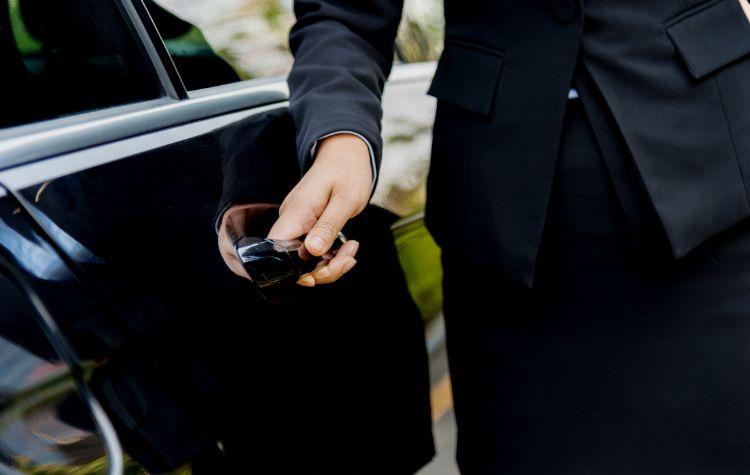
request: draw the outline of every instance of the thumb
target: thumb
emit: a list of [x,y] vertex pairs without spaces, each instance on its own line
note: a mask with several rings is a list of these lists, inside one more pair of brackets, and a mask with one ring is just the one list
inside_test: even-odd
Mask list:
[[349,218],[353,215],[356,208],[351,200],[344,199],[341,194],[334,194],[331,198],[323,212],[309,231],[305,241],[305,246],[311,254],[318,256],[325,254],[330,248],[339,233]]
[[312,187],[307,187],[307,189],[296,189],[292,191],[285,200],[279,210],[279,217],[269,232],[268,237],[274,239],[295,239],[308,232],[316,222],[318,217],[325,206],[328,198],[329,189],[321,190],[309,189]]

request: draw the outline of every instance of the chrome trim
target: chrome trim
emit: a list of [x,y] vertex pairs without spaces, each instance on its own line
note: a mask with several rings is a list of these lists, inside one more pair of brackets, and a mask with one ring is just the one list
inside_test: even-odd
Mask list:
[[[89,122],[124,114],[131,112],[141,111],[159,106],[173,103],[178,101],[167,97],[160,97],[160,98],[88,111],[41,121],[18,125],[0,129],[0,144],[4,140],[19,136],[32,134],[57,128]],[[0,158],[0,165],[2,162],[2,158]]]
[[289,92],[285,76],[276,76],[265,78],[259,78],[235,82],[188,91],[188,97],[192,99],[208,97],[214,95],[227,93],[245,89],[250,87],[259,88],[262,86],[276,85],[285,92],[288,98]]
[[124,452],[115,429],[110,419],[96,397],[90,391],[86,385],[84,390],[80,392],[81,397],[85,400],[92,417],[95,421],[98,431],[105,443],[108,465],[108,475],[122,475],[124,472]]
[[[20,165],[31,161],[55,156],[154,131],[245,109],[250,109],[289,100],[289,92],[285,78],[267,78],[240,82],[189,92],[189,99],[179,100],[164,98],[78,114],[73,116],[49,120],[0,130],[0,170]],[[424,63],[400,64],[395,66],[388,82],[392,84],[421,81],[431,78],[435,70],[435,62]]]
[[[0,137],[0,170],[43,158],[50,157],[154,131],[245,109],[250,109],[287,100],[288,90],[285,83],[268,83],[259,85],[247,84],[242,88],[221,91],[210,95],[178,101],[170,99],[158,101],[156,106],[152,100],[142,108],[131,106],[126,113],[120,108],[108,110],[112,115],[102,117],[102,111],[76,116],[73,122],[70,117],[32,125],[36,131],[24,133],[25,126],[6,130]],[[68,120],[66,125],[55,126],[64,121]],[[7,139],[2,135],[10,135]]]
[[0,183],[12,190],[17,190],[118,160],[207,133],[253,115],[288,106],[287,102],[282,102],[248,110],[241,111],[152,132],[66,154],[0,171]]

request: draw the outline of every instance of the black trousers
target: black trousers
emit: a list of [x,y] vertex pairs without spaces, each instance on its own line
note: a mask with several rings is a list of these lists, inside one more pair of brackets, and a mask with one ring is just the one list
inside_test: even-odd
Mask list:
[[469,268],[457,256],[444,255],[446,324],[458,430],[458,462],[463,474],[699,474],[750,473],[750,225],[743,224],[712,240],[684,259],[673,261],[659,240],[646,246],[635,244],[593,133],[580,102],[570,102],[559,154],[555,182],[541,249],[535,290],[526,290],[491,269]]

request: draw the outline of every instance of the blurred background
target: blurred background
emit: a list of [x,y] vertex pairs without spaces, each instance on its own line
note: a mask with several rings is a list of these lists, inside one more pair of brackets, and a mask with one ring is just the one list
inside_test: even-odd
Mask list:
[[[235,69],[242,79],[253,79],[286,75],[290,69],[292,61],[287,42],[288,31],[294,20],[292,9],[292,0],[213,0],[209,2],[198,0],[157,0],[158,4],[198,28],[170,41],[170,49],[201,47],[204,40]],[[398,40],[399,54],[404,61],[411,62],[428,61],[436,59],[442,48],[442,3],[438,0],[407,0]]]

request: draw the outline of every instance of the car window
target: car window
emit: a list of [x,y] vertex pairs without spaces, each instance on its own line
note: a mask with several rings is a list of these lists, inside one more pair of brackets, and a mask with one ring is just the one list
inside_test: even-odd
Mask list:
[[[292,60],[288,45],[288,32],[294,21],[293,0],[216,0],[209,2],[200,2],[193,0],[148,0],[146,4],[173,58],[183,80],[189,90],[233,82],[239,80],[285,76],[291,68]],[[442,48],[443,17],[442,12],[442,0],[406,0],[403,19],[397,41],[397,59],[404,62],[430,61],[436,59]]]
[[9,0],[0,4],[0,98],[4,106],[0,109],[0,127],[6,127],[159,97],[161,90],[158,80],[114,2],[110,0]]
[[[145,5],[165,44],[186,88],[192,90],[236,82],[245,79],[230,64],[226,59],[227,52],[215,52],[200,29],[196,26],[173,12],[174,8],[168,9],[151,0],[145,0]],[[214,2],[202,2],[209,6]],[[178,12],[183,10],[177,7]]]

